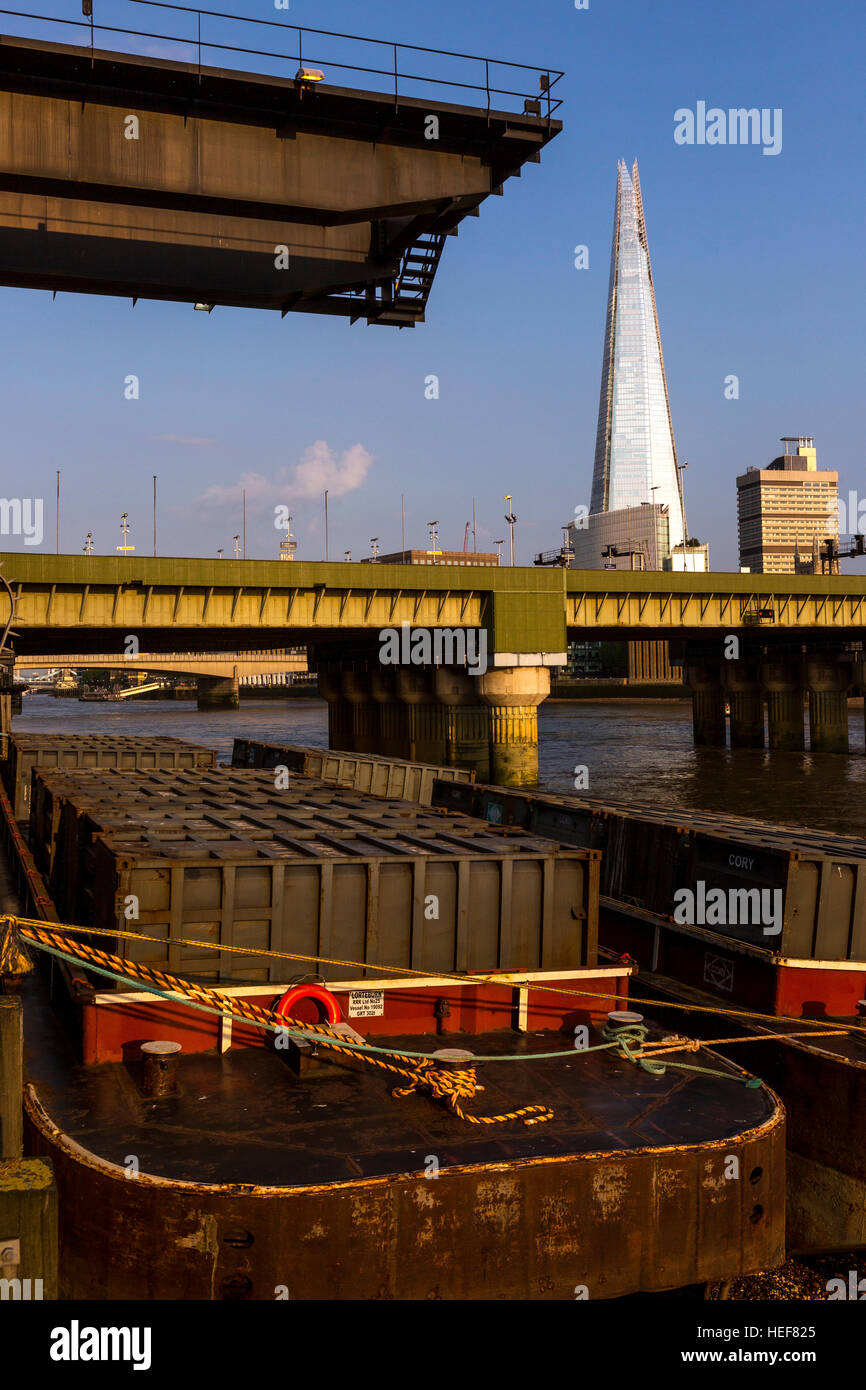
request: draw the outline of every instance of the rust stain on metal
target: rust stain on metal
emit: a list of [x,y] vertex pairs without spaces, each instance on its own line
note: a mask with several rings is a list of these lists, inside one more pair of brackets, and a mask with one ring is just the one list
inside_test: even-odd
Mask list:
[[628,1171],[625,1166],[609,1165],[594,1176],[593,1183],[593,1196],[607,1219],[618,1212],[627,1198],[629,1185]]

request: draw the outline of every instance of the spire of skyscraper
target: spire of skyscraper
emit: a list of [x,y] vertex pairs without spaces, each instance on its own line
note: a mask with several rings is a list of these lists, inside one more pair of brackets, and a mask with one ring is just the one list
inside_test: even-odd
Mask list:
[[685,541],[680,474],[678,470],[637,162],[630,175],[624,160],[619,162],[604,352],[590,513],[611,511],[653,502],[669,508],[669,543],[671,548]]

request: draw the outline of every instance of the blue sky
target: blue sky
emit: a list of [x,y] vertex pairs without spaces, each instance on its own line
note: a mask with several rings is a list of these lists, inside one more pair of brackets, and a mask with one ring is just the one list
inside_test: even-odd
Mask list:
[[[268,0],[243,0],[222,7],[235,13],[564,68],[562,134],[447,244],[423,326],[401,332],[319,316],[219,309],[209,316],[182,306],[0,288],[4,367],[0,384],[4,429],[2,494],[46,497],[46,549],[54,549],[54,470],[62,469],[61,550],[79,551],[89,530],[99,552],[114,553],[122,511],[130,512],[137,549],[149,554],[152,474],[159,474],[161,554],[214,555],[241,528],[233,491],[242,475],[291,473],[319,440],[353,468],[357,486],[330,502],[330,556],[367,556],[373,534],[386,551],[400,546],[400,494],[406,497],[407,545],[426,545],[425,521],[438,518],[442,545],[458,548],[477,497],[479,549],[505,534],[503,493],[515,497],[519,563],[560,542],[559,528],[590,496],[617,160],[638,157],[679,458],[689,461],[686,495],[690,532],[710,542],[713,569],[737,568],[735,474],[773,458],[781,434],[813,433],[821,465],[840,470],[840,491],[866,493],[860,434],[863,392],[863,97],[856,73],[866,22],[860,1],[707,0],[593,0],[579,12],[571,0],[441,0],[435,4],[296,0],[282,17]],[[750,146],[677,146],[673,112],[702,100],[709,106],[783,108],[783,146],[777,157]],[[320,503],[288,495],[301,559],[324,557]],[[271,505],[248,511],[248,557],[277,555]],[[140,400],[125,401],[122,381],[132,372],[141,378]],[[725,400],[724,378],[738,375],[740,399]],[[572,265],[577,244],[589,246],[589,270]],[[440,399],[425,400],[424,379],[439,376]],[[78,0],[55,0],[53,12],[78,15]],[[94,0],[100,19],[120,11],[108,0]]]

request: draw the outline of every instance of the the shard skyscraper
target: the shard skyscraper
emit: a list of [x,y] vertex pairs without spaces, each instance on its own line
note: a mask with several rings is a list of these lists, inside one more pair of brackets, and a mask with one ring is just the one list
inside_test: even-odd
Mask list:
[[667,508],[669,550],[684,543],[684,511],[658,322],[637,162],[629,173],[624,160],[619,166],[603,363],[590,515],[655,504]]

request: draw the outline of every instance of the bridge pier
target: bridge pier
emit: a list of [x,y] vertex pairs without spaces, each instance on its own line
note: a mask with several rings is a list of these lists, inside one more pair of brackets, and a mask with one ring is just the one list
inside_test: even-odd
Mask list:
[[538,780],[538,742],[537,709],[550,692],[550,671],[544,666],[517,666],[489,670],[478,678],[481,700],[488,706],[490,726],[490,774],[492,781],[498,784],[515,787],[536,785]]
[[408,708],[409,746],[409,760],[444,765],[446,760],[447,736],[446,707],[440,703],[435,690],[433,669],[397,667],[396,686],[399,698]]
[[409,717],[409,706],[399,698],[395,668],[380,667],[371,671],[370,677],[372,698],[377,702],[378,724],[378,751],[382,756],[409,760],[410,745]]
[[239,680],[235,675],[229,678],[200,676],[197,679],[197,706],[199,710],[212,709],[237,709],[239,705]]
[[436,693],[446,712],[446,758],[448,766],[465,769],[474,770],[479,781],[490,781],[490,722],[489,713],[480,696],[479,679],[458,668],[440,667],[435,671],[434,686]]
[[726,660],[723,664],[724,684],[730,706],[731,748],[763,748],[765,743],[764,722],[764,696],[757,662],[753,659]]
[[328,748],[349,752],[354,751],[354,740],[352,720],[352,707],[343,694],[340,669],[331,669],[331,663],[320,662],[317,671],[317,682],[319,694],[328,702]]
[[351,751],[364,754],[372,754],[379,751],[379,708],[372,694],[371,679],[368,671],[356,669],[344,671],[341,677],[342,696],[348,702],[352,737]]
[[686,682],[692,693],[693,737],[695,747],[726,747],[725,701],[722,687],[719,661],[703,660],[688,660],[685,665]]
[[769,749],[781,751],[803,751],[805,747],[804,708],[804,695],[798,663],[792,660],[764,660],[761,665],[761,680],[767,699]]
[[851,659],[847,655],[825,651],[809,653],[804,660],[803,682],[809,693],[810,750],[814,752],[849,752],[848,716],[848,691],[852,683]]

